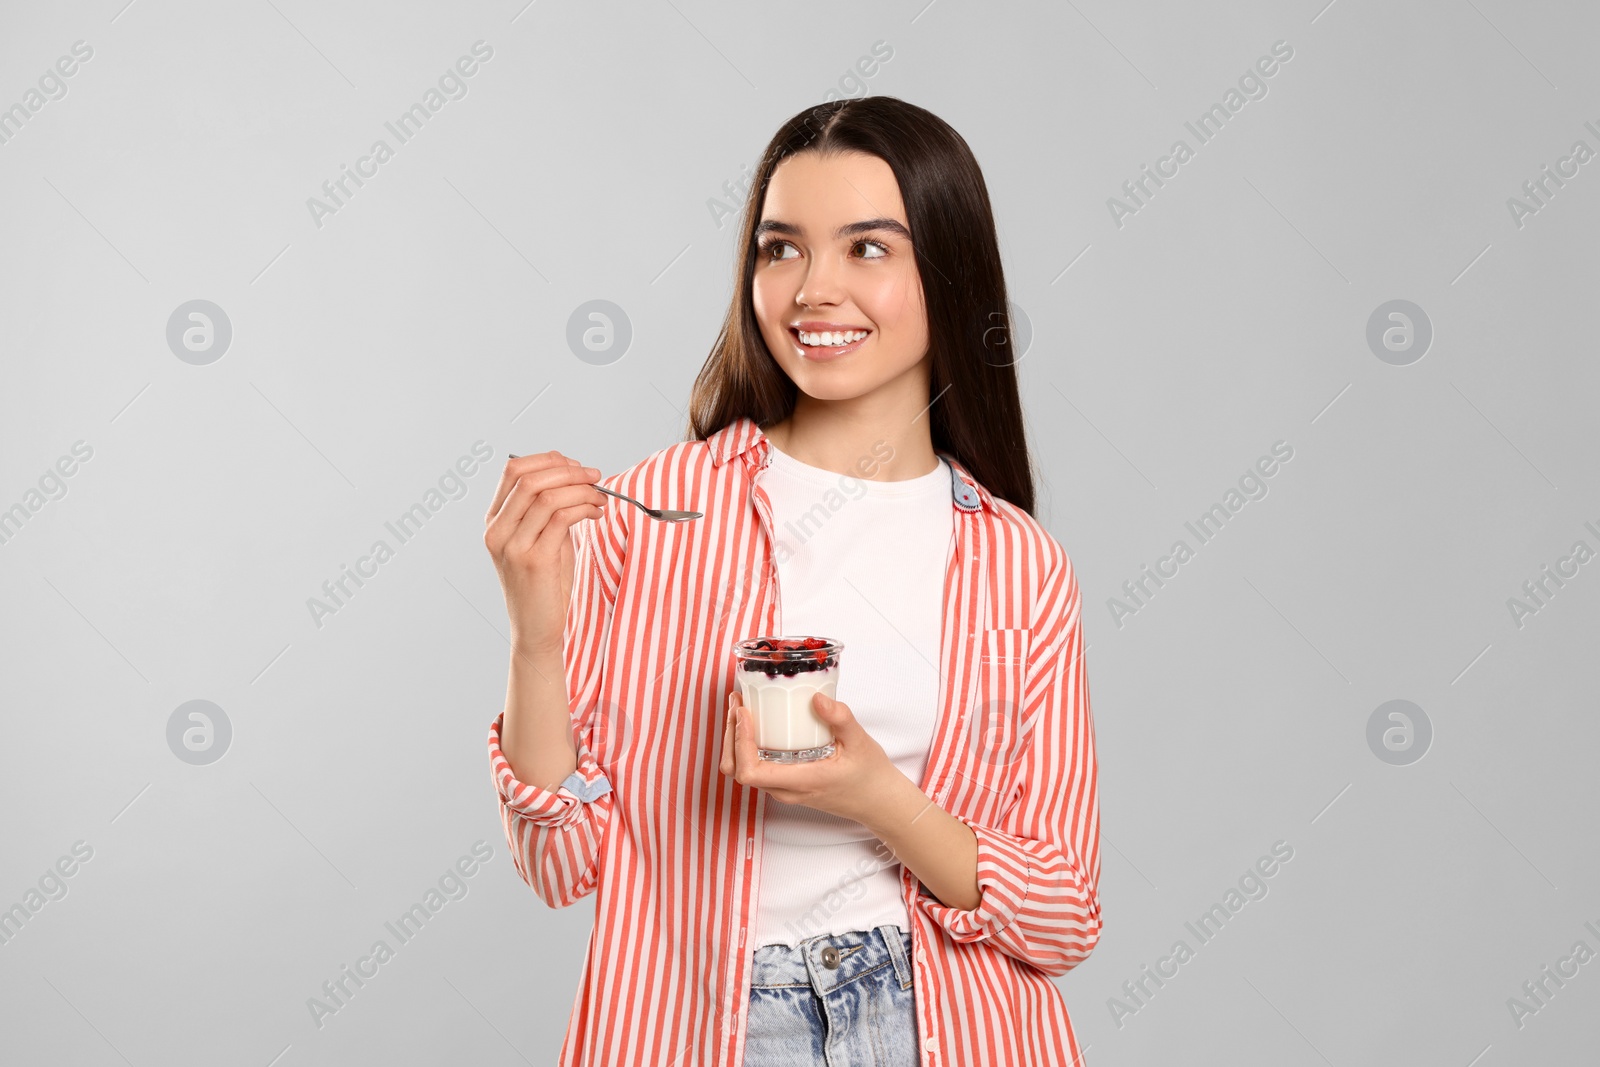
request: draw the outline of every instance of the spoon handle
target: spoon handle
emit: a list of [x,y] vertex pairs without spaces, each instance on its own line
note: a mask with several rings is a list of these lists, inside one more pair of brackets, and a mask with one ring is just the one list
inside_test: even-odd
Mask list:
[[648,513],[654,513],[656,509],[651,508],[629,497],[599,485],[591,483],[591,487],[596,489],[602,492],[634,504]]
[[[673,513],[674,519],[667,520],[662,511],[644,504],[632,498],[594,483],[589,483],[592,488],[635,505],[653,518],[669,521],[680,521],[676,516],[680,513]],[[700,517],[699,513],[693,513],[686,516],[696,518]],[[518,458],[516,454],[508,454],[510,459]]]

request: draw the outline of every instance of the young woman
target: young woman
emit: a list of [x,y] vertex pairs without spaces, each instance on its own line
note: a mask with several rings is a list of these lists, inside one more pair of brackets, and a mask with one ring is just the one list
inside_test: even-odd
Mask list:
[[[1084,661],[1079,588],[1069,556],[1037,520],[998,246],[984,180],[964,139],[930,112],[890,97],[824,103],[796,115],[773,137],[752,183],[737,251],[736,288],[723,329],[693,389],[690,437],[609,478],[557,452],[511,459],[487,515],[486,541],[503,583],[514,643],[505,710],[488,732],[492,773],[517,872],[553,908],[596,892],[595,921],[562,1049],[561,1064],[1076,1065],[1080,1050],[1054,978],[1086,959],[1101,935],[1097,767]],[[815,634],[844,642],[838,700],[814,705],[837,739],[833,757],[797,765],[758,760],[751,718],[737,700],[732,646],[744,637]],[[655,506],[703,511],[701,520],[664,524],[594,489],[595,482]]]

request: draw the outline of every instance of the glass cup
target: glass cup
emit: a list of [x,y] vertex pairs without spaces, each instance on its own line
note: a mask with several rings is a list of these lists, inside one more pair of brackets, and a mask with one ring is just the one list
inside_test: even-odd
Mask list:
[[828,758],[836,751],[832,728],[813,711],[812,698],[819,691],[836,700],[842,642],[818,637],[765,635],[738,641],[733,646],[740,697],[750,716],[760,759],[783,763],[802,763]]

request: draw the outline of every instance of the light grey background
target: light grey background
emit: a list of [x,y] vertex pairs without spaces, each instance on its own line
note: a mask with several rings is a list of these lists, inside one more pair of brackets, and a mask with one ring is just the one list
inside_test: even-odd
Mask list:
[[[514,875],[496,812],[483,741],[505,698],[505,609],[480,533],[504,453],[559,448],[611,474],[683,436],[685,399],[728,301],[734,220],[718,226],[707,203],[743,176],[781,120],[829,95],[897,95],[945,117],[974,147],[994,199],[1012,297],[1034,330],[1020,367],[1045,520],[1080,574],[1101,775],[1104,937],[1089,960],[1059,980],[1090,1064],[1580,1064],[1596,1058],[1600,962],[1589,962],[1520,1027],[1507,1003],[1581,941],[1600,952],[1595,649],[1600,562],[1589,562],[1519,627],[1507,602],[1581,540],[1599,550],[1594,293],[1600,162],[1590,161],[1520,227],[1506,202],[1600,125],[1593,5],[1498,1],[980,5],[969,2],[760,6],[687,0],[617,4],[111,1],[4,6],[0,107],[18,103],[78,40],[94,53],[1,147],[0,506],[28,512],[0,549],[3,626],[0,908],[20,903],[76,841],[94,852],[0,950],[0,1060],[97,1064],[551,1063],[560,1047],[593,905],[551,912]],[[454,63],[481,39],[493,57],[320,228],[306,205]],[[481,839],[493,857],[341,1010],[316,1026],[307,1005]],[[1116,622],[1108,604],[1280,440],[1294,457],[1135,614]],[[492,460],[334,614],[314,622],[306,601],[360,557],[480,439]],[[1435,335],[1422,359],[1396,367],[1368,347],[1367,319],[1391,299],[1423,308]],[[1395,698],[1420,706],[1434,731],[1425,758],[1397,767],[1368,747],[1368,719]],[[223,708],[233,733],[222,759],[195,766],[168,748],[168,719],[191,699]],[[195,366],[167,345],[168,317],[192,299],[220,306],[233,334],[220,360]],[[595,364],[568,348],[568,318],[588,300],[613,301],[632,327],[627,351]],[[1294,54],[1206,145],[1184,129],[1281,40]],[[1186,930],[1280,840],[1294,855],[1207,945]],[[1182,137],[1195,156],[1119,228],[1106,202]],[[1140,1006],[1122,990],[1183,938],[1196,955]],[[92,450],[55,499],[27,496],[79,440]],[[840,81],[881,40],[894,52],[869,78]]]

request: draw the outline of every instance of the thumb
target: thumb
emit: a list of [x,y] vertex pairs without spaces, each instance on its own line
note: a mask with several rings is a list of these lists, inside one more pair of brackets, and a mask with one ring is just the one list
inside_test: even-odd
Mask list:
[[853,716],[848,706],[834,699],[819,691],[814,695],[814,706],[821,716],[831,724],[842,725],[853,721]]

